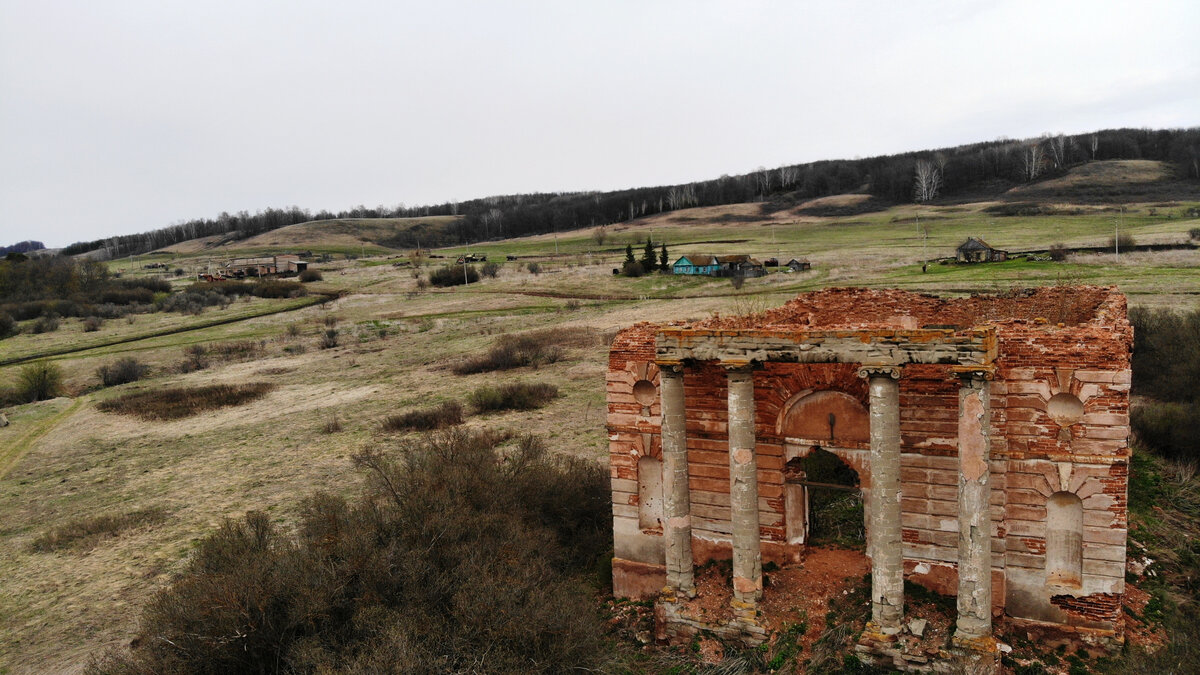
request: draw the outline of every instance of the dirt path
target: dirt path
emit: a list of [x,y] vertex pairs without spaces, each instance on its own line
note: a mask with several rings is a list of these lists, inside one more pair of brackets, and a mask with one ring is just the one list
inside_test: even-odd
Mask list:
[[62,421],[78,410],[88,397],[80,397],[73,400],[70,406],[65,410],[34,424],[26,433],[16,439],[12,444],[5,448],[0,448],[0,479],[4,478],[34,444],[48,433]]

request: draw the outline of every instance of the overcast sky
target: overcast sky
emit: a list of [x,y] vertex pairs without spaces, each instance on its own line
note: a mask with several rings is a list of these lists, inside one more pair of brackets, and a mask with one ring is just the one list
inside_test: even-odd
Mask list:
[[160,227],[180,220],[275,206],[338,210],[358,205],[425,204],[501,193],[606,189],[682,182],[819,159],[864,156],[1055,132],[1076,133],[1111,127],[1183,127],[1200,125],[1200,1],[1169,2],[833,2],[687,2],[550,0],[543,2],[284,2],[0,0],[0,245],[31,237],[52,246]]

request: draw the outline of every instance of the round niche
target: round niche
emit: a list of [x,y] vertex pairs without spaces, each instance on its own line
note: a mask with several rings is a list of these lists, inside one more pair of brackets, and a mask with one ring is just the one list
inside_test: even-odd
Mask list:
[[638,403],[644,406],[650,406],[657,400],[658,396],[657,387],[649,380],[643,379],[638,381],[634,384],[632,392],[635,399]]
[[1049,416],[1060,426],[1069,426],[1078,422],[1082,419],[1084,410],[1082,401],[1074,395],[1067,393],[1060,393],[1053,396],[1048,400],[1046,409]]

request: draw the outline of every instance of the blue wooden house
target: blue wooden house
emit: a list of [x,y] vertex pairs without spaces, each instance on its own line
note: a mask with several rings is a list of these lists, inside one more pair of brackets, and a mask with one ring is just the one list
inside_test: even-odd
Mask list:
[[691,256],[683,256],[674,262],[672,266],[673,274],[680,275],[713,275],[720,269],[720,265],[716,257],[711,255],[693,255]]

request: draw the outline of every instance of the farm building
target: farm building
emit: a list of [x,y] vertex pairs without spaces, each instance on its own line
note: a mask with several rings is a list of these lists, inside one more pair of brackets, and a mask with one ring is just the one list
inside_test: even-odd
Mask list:
[[786,265],[792,272],[807,271],[811,269],[811,263],[807,260],[800,260],[793,258],[786,263]]
[[271,256],[233,259],[227,262],[219,271],[218,275],[225,278],[237,278],[292,274],[298,273],[307,269],[307,262],[301,260],[299,255],[290,254]]
[[960,262],[997,262],[1007,260],[1008,256],[1007,251],[994,248],[978,237],[968,237],[968,239],[956,249],[956,259]]
[[761,263],[748,255],[740,254],[719,256],[709,255],[690,255],[681,257],[672,264],[672,274],[683,275],[700,275],[730,277],[738,276],[745,277],[756,277],[765,275],[766,271]]
[[[927,666],[928,653],[906,653],[911,625],[905,621],[904,582],[909,581],[958,599],[951,659],[967,661],[976,672],[995,672],[998,649],[992,619],[1000,616],[1023,631],[1112,647],[1121,640],[1127,527],[1126,492],[1130,456],[1128,419],[1132,336],[1124,296],[1113,288],[1062,287],[952,300],[896,290],[832,289],[801,295],[779,308],[751,316],[632,326],[620,332],[612,344],[607,381],[615,549],[613,580],[615,595],[656,600],[656,636],[667,642],[685,641],[702,631],[752,644],[765,639],[763,612],[776,588],[763,585],[762,564],[794,565],[804,558],[813,521],[809,494],[823,487],[805,478],[805,463],[820,454],[840,465],[864,497],[864,544],[871,571],[871,619],[857,648],[863,657],[890,668],[913,671]],[[697,565],[732,560],[729,611],[721,619],[695,611]]]

